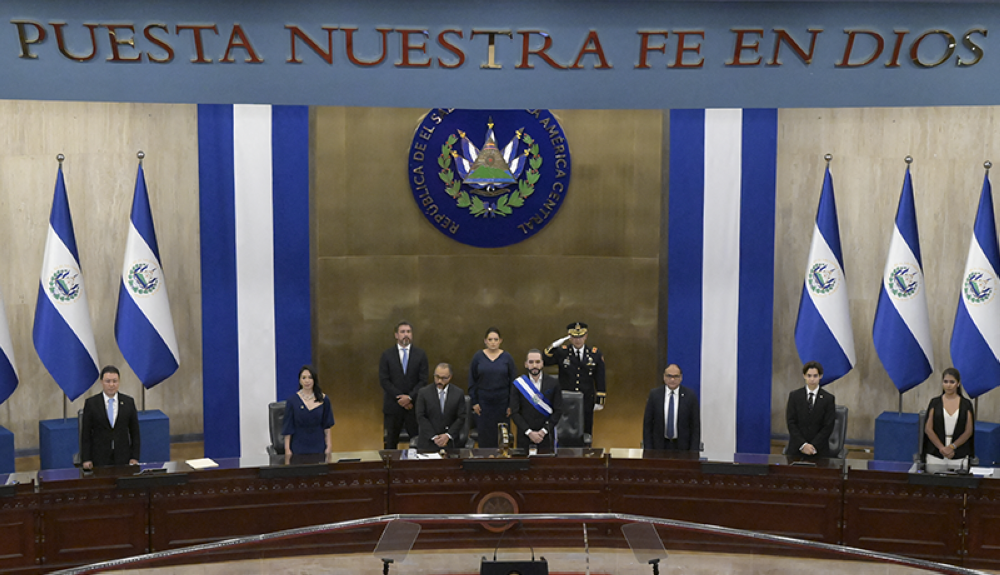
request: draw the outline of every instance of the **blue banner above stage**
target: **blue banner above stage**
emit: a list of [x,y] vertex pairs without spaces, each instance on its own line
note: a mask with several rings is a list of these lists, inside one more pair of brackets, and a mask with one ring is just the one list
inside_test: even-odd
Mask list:
[[394,107],[527,109],[531,108],[620,109],[876,106],[990,105],[1000,104],[1000,57],[988,38],[1000,25],[1000,4],[987,2],[700,2],[661,0],[598,2],[511,0],[498,11],[488,5],[427,0],[251,2],[242,4],[180,0],[155,4],[99,0],[83,3],[70,0],[7,0],[0,5],[0,18],[7,23],[0,38],[1,99],[23,99],[192,103],[251,103]]

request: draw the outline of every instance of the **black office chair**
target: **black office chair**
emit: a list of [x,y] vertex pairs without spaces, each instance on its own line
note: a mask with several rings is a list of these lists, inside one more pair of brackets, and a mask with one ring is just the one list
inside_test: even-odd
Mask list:
[[465,447],[469,449],[473,449],[478,441],[478,430],[476,424],[476,416],[472,410],[471,397],[467,395],[466,397],[467,401],[467,416],[466,425],[468,426],[468,430],[466,437]]
[[464,447],[471,448],[470,428],[472,416],[471,407],[471,399],[469,395],[465,395],[466,416],[463,427],[458,438],[454,442],[455,447],[460,448]]
[[[848,416],[848,407],[838,404],[835,408],[835,418],[834,427],[831,433],[828,444],[828,452],[832,454],[831,457],[842,459],[846,457],[846,439]],[[786,445],[783,451],[784,456],[798,451],[792,449],[791,445]]]
[[838,404],[835,408],[835,424],[829,440],[829,452],[836,458],[842,459],[846,457],[846,441],[848,414],[848,407]]
[[282,455],[285,453],[284,436],[282,435],[283,423],[286,407],[286,401],[279,401],[268,404],[268,417],[270,437],[270,445],[266,446],[268,455]]
[[73,457],[73,466],[78,467],[82,466],[80,451],[79,449],[83,439],[82,426],[82,421],[83,409],[79,409],[77,415],[78,441],[77,450]]
[[556,437],[559,447],[590,447],[592,443],[592,436],[584,432],[584,400],[582,392],[568,391],[562,391],[562,414],[556,426]]

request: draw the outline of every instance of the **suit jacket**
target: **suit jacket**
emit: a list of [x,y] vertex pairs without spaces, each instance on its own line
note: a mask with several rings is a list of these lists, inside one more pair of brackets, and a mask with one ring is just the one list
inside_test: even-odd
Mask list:
[[396,398],[399,395],[408,395],[415,402],[417,392],[428,383],[428,362],[425,352],[411,344],[406,373],[403,372],[398,347],[394,345],[382,354],[379,364],[379,376],[380,384],[384,391],[383,413],[387,415],[403,415],[408,411],[399,405]]
[[[691,451],[699,451],[701,446],[700,435],[700,408],[697,395],[690,389],[682,385],[678,387],[679,396],[675,415],[676,419],[678,446],[680,450]],[[645,449],[664,449],[666,445],[665,430],[666,426],[664,406],[666,398],[666,385],[661,385],[651,391],[647,400],[643,425],[643,445]]]
[[85,402],[82,416],[80,445],[80,462],[92,461],[95,466],[127,465],[130,460],[140,460],[140,430],[137,411],[133,398],[118,392],[118,414],[113,429],[108,419],[106,407],[108,402],[103,392],[88,398]]
[[421,450],[436,450],[440,448],[432,441],[433,436],[448,433],[452,438],[446,447],[451,448],[463,447],[465,443],[465,422],[468,417],[464,391],[453,384],[448,384],[446,395],[444,413],[441,409],[438,392],[436,385],[428,385],[421,388],[417,395],[415,410],[419,428],[418,442],[417,447]]
[[816,448],[818,457],[833,457],[829,452],[829,440],[835,424],[835,396],[822,388],[818,389],[813,410],[809,410],[807,394],[804,386],[790,392],[786,410],[786,419],[790,437],[788,453],[802,455],[799,449],[803,444],[808,443]]
[[516,385],[511,384],[510,401],[511,418],[517,427],[517,447],[530,447],[531,441],[525,434],[527,430],[538,431],[545,429],[547,434],[540,447],[551,447],[555,428],[562,414],[562,394],[558,379],[554,375],[542,374],[540,393],[547,399],[552,407],[552,415],[547,415],[537,410],[529,400],[525,398]]

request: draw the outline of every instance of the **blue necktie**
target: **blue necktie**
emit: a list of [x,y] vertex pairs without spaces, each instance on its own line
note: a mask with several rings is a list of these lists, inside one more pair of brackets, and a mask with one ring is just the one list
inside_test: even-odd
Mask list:
[[439,395],[441,410],[442,414],[444,413],[445,407],[446,394],[444,389],[440,390]]
[[674,421],[675,417],[674,398],[674,393],[672,390],[668,398],[668,406],[666,428],[666,437],[669,439],[674,439]]
[[113,428],[114,424],[114,398],[109,398],[107,405],[107,413],[109,422]]
[[402,369],[405,375],[405,373],[407,368],[408,360],[408,348],[404,348],[403,350]]

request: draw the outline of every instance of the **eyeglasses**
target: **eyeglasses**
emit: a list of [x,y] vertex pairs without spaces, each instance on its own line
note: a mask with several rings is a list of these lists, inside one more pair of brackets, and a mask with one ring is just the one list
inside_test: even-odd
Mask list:
[[682,377],[681,374],[674,375],[670,374],[665,374],[665,377],[669,379],[679,379]]

